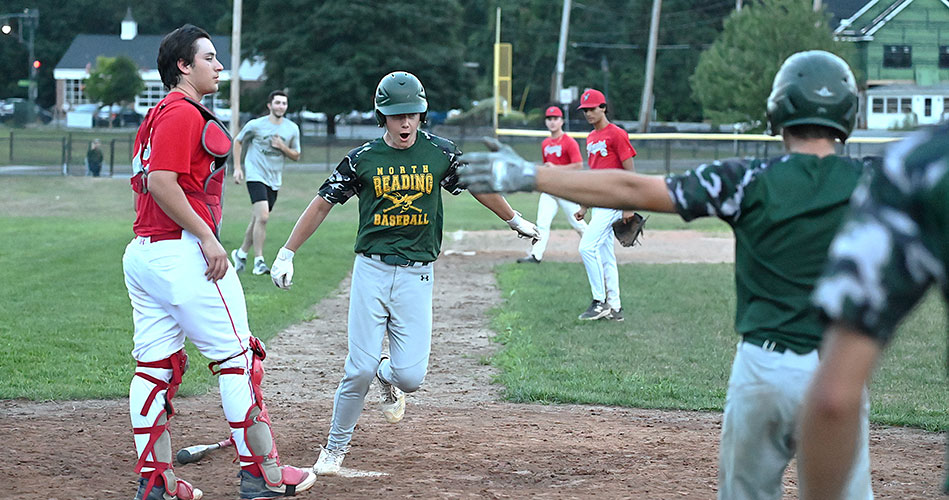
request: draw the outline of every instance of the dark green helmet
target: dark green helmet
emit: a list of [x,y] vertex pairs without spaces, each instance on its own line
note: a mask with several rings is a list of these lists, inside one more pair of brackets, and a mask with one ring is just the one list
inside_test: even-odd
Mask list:
[[836,55],[822,50],[813,50],[794,54],[787,58],[775,76],[771,93],[767,102],[768,134],[777,136],[784,127],[807,124],[833,128],[842,142],[848,138],[854,127],[858,109],[858,99],[855,78],[847,63]]
[[397,71],[389,74],[381,79],[376,89],[375,98],[375,115],[379,126],[383,126],[385,122],[385,116],[390,115],[421,113],[421,122],[424,122],[428,106],[425,90],[417,77],[410,73],[402,71]]

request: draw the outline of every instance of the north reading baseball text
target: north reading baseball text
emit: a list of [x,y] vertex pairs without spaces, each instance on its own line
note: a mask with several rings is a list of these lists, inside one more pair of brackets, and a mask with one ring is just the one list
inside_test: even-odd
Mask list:
[[422,165],[420,169],[416,164],[411,166],[387,167],[377,167],[377,174],[372,178],[376,197],[380,197],[384,194],[396,191],[415,191],[430,194],[434,186],[434,177],[429,171],[429,165]]
[[429,224],[428,214],[397,215],[375,214],[374,217],[374,225],[379,226],[398,226],[421,225],[425,225]]

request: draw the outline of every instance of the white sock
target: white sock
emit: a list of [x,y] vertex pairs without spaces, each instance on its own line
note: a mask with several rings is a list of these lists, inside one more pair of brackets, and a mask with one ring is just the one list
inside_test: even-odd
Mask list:
[[255,266],[258,262],[265,263],[265,260],[263,256],[259,256],[255,257]]
[[247,252],[240,248],[238,248],[236,252],[237,257],[241,259],[246,259],[248,255]]

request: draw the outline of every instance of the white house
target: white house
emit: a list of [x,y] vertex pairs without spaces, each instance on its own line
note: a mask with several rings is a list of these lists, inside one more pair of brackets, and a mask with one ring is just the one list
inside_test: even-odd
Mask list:
[[[54,78],[56,82],[57,96],[55,109],[61,116],[78,105],[91,103],[83,92],[84,82],[95,65],[97,57],[127,56],[137,63],[146,89],[135,99],[134,110],[143,115],[166,94],[156,67],[156,62],[159,46],[164,35],[139,35],[130,7],[121,25],[121,35],[80,34],[76,36],[72,43],[54,69]],[[231,77],[231,36],[212,35],[218,58],[224,68],[220,76],[220,81],[229,81]],[[239,68],[240,80],[250,85],[259,84],[264,80],[265,63],[260,60],[243,60]],[[216,96],[209,96],[204,103],[214,108]]]

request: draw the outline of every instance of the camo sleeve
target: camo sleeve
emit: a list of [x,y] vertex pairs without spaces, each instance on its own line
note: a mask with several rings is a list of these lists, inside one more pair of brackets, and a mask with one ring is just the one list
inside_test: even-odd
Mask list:
[[746,188],[753,179],[756,172],[765,167],[758,160],[742,159],[729,159],[705,164],[679,175],[671,175],[666,177],[666,185],[677,212],[686,222],[702,216],[713,216],[718,217],[732,225],[741,217],[741,210]]
[[360,186],[358,178],[355,171],[355,166],[361,151],[368,147],[368,144],[352,150],[342,159],[330,177],[325,180],[320,189],[318,194],[327,201],[333,204],[343,204],[357,194]]
[[945,287],[945,262],[938,257],[946,247],[944,239],[949,225],[949,194],[947,174],[949,154],[949,137],[944,126],[941,138],[931,133],[912,136],[890,148],[882,165],[867,172],[852,195],[850,212],[830,248],[829,261],[813,295],[813,300],[825,321],[845,323],[884,344],[890,341],[897,326],[921,299],[931,284],[938,283]]
[[461,150],[450,140],[425,132],[422,133],[447,156],[450,165],[443,179],[440,182],[440,186],[453,195],[457,195],[466,190],[459,185],[457,170],[460,164]]

